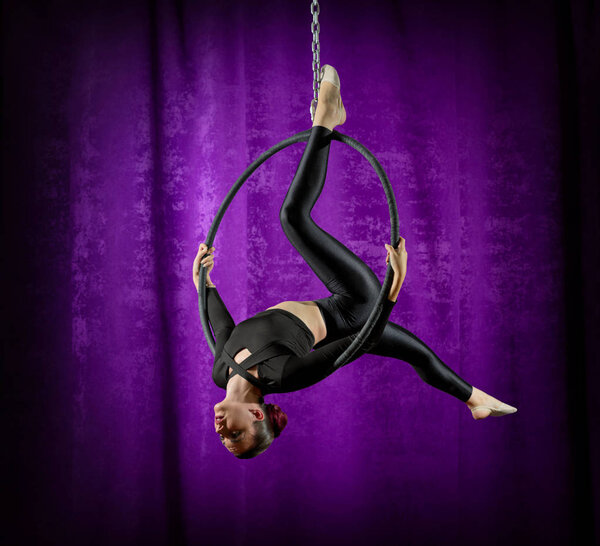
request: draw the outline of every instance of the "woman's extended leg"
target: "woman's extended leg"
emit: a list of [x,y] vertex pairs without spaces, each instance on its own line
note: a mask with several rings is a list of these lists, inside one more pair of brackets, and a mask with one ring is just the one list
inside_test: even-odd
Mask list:
[[428,346],[413,333],[389,320],[378,343],[368,352],[371,354],[399,359],[404,361],[411,365],[422,379],[428,384],[465,402],[471,397],[474,388],[458,375],[443,362],[439,358]]
[[410,331],[388,320],[380,341],[368,352],[371,354],[399,359],[404,361],[411,365],[422,379],[428,384],[466,403],[471,410],[473,418],[477,420],[484,419],[491,414],[491,407],[510,413],[517,410],[511,406],[506,406],[498,399],[471,385],[445,364],[439,358],[426,344]]
[[315,346],[315,348],[355,332],[365,323],[381,288],[378,278],[368,266],[340,242],[317,225],[311,217],[310,213],[323,188],[325,182],[332,130],[324,126],[314,125],[294,178],[280,210],[280,219],[283,230],[287,237],[311,268],[333,295],[316,301],[323,316],[327,330],[327,337]]
[[325,180],[332,133],[335,127],[344,123],[346,116],[338,85],[322,80],[311,134],[293,180],[281,208],[280,217],[284,233],[332,295],[315,301],[320,311],[327,330],[327,336],[315,345],[316,348],[359,330],[367,319],[373,303],[382,287],[379,280],[369,267],[339,241],[316,225],[310,215],[311,211],[323,188]]

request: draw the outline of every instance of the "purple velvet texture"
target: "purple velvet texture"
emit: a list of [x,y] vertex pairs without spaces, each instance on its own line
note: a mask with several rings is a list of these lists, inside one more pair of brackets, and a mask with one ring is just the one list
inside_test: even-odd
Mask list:
[[[321,62],[337,67],[349,120],[339,130],[359,140],[376,155],[392,182],[409,255],[408,275],[391,318],[420,336],[463,379],[519,409],[518,414],[475,422],[465,404],[426,385],[406,362],[367,355],[307,391],[267,397],[288,412],[290,424],[267,452],[254,460],[238,461],[222,448],[212,426],[212,406],[225,394],[211,382],[212,357],[202,333],[192,278],[192,261],[225,194],[248,164],[276,142],[310,127],[311,73],[310,2],[128,2],[96,8],[60,3],[34,7],[12,1],[5,36],[7,167],[4,194],[5,236],[12,253],[3,284],[7,305],[5,406],[11,409],[11,451],[4,457],[15,473],[9,533],[34,542],[92,544],[467,544],[567,544],[571,535],[571,460],[564,385],[566,374],[560,148],[559,78],[554,7],[546,3],[370,3],[335,0],[321,4]],[[277,214],[305,145],[297,144],[269,160],[241,189],[217,233],[213,278],[236,323],[280,301],[317,299],[329,294],[283,235]],[[383,279],[389,224],[384,193],[371,167],[355,150],[333,142],[326,186],[312,214],[316,222],[355,252]]]

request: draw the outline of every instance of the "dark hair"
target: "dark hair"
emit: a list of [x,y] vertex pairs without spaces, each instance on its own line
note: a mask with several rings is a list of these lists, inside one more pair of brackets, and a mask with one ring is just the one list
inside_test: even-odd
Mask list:
[[259,404],[266,418],[261,421],[254,422],[255,438],[255,444],[250,448],[244,452],[236,455],[237,458],[244,459],[252,458],[264,452],[271,444],[276,437],[278,437],[287,424],[288,420],[287,415],[283,412],[279,406],[272,404],[265,404],[263,398],[260,398]]

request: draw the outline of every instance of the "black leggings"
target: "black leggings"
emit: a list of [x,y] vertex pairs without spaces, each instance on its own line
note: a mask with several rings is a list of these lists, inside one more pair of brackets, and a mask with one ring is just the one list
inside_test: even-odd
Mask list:
[[[312,209],[323,188],[325,182],[332,130],[318,125],[313,127],[295,176],[280,210],[280,218],[283,229],[288,239],[331,293],[329,297],[315,300],[323,316],[327,331],[327,337],[314,346],[316,348],[359,331],[367,320],[382,286],[378,278],[364,262],[336,239],[317,225],[310,215]],[[472,387],[439,359],[433,351],[413,333],[389,320],[379,341],[369,354],[391,357],[408,362],[426,383],[466,402],[472,394]]]

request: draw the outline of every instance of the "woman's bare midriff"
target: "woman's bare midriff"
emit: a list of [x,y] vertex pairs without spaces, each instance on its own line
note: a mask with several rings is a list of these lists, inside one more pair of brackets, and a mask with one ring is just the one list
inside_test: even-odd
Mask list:
[[267,309],[274,309],[278,308],[290,312],[302,320],[312,332],[315,339],[315,345],[326,337],[326,326],[320,311],[317,305],[314,301],[284,301]]
[[[285,301],[266,309],[283,309],[293,314],[303,321],[313,334],[315,341],[315,345],[326,337],[326,326],[320,311],[317,305],[314,301]],[[243,348],[234,356],[234,360],[238,363],[243,362],[251,353],[248,348]],[[247,371],[257,376],[257,368],[254,366]],[[231,367],[228,372],[232,372]]]

